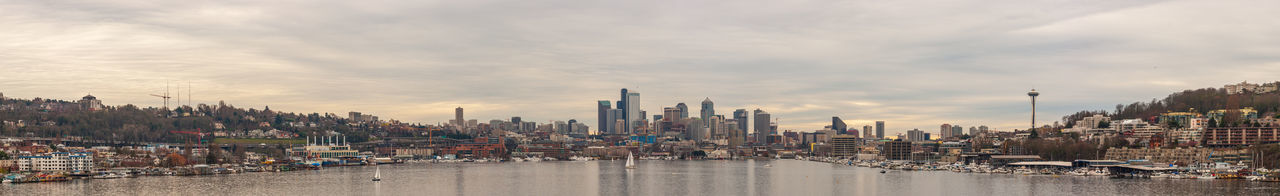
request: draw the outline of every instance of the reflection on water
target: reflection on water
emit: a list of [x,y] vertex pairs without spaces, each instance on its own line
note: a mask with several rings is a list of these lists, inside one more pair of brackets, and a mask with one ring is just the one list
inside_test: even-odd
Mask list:
[[[1111,179],[1103,177],[1065,177],[958,173],[940,171],[918,172],[892,171],[881,175],[879,169],[861,168],[822,163],[789,160],[769,161],[712,161],[639,161],[637,169],[624,169],[622,161],[485,163],[419,164],[382,165],[383,182],[371,182],[374,167],[342,167],[311,171],[184,177],[144,177],[128,179],[80,180],[63,183],[9,184],[0,185],[0,195],[749,195],[1065,195],[1263,195],[1280,193],[1280,183],[1267,183],[1230,180],[1131,179]],[[769,162],[773,167],[762,167]]]

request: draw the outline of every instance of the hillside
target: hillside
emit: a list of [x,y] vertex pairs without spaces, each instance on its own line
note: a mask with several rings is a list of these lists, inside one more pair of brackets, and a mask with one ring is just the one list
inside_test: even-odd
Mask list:
[[1128,104],[1117,104],[1114,111],[1097,110],[1093,111],[1081,111],[1061,118],[1069,127],[1074,125],[1074,121],[1096,114],[1101,114],[1112,117],[1112,119],[1150,119],[1166,112],[1182,112],[1194,110],[1198,113],[1203,113],[1214,110],[1227,109],[1238,109],[1246,107],[1252,107],[1262,116],[1275,116],[1280,109],[1280,91],[1276,91],[1264,93],[1250,93],[1228,94],[1226,88],[1201,88],[1203,89],[1187,90],[1171,94],[1163,99],[1153,99],[1149,102],[1136,102]]
[[[210,134],[215,132],[236,134],[246,138],[253,131],[279,130],[288,137],[300,137],[331,134],[335,132],[346,135],[351,142],[364,142],[371,134],[392,135],[399,133],[409,133],[403,129],[419,129],[423,126],[389,126],[384,123],[354,123],[334,114],[321,114],[317,113],[303,114],[272,111],[267,107],[261,110],[250,108],[238,108],[221,102],[217,105],[180,106],[170,110],[155,107],[141,108],[133,105],[90,107],[86,107],[84,103],[49,99],[33,98],[35,99],[4,99],[0,101],[0,136],[80,138],[88,139],[133,142],[169,142],[178,143],[186,141],[190,136],[170,132],[175,131],[200,132]],[[260,137],[256,138],[268,138],[276,136]]]

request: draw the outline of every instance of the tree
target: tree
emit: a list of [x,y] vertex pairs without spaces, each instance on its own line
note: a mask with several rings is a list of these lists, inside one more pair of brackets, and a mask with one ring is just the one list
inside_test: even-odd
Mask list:
[[10,159],[9,155],[5,152],[4,151],[0,151],[0,160],[6,160]]
[[167,155],[164,161],[164,165],[168,167],[173,167],[187,165],[188,161],[185,156],[176,153],[172,153],[168,155]]

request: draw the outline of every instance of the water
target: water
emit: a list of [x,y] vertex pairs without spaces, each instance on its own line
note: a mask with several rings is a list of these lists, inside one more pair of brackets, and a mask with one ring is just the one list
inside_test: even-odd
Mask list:
[[[77,180],[61,183],[9,184],[0,185],[0,195],[1155,195],[1280,195],[1280,183],[1249,182],[1238,180],[1114,179],[1102,177],[1044,176],[1027,176],[1004,174],[955,173],[943,171],[892,171],[881,175],[878,169],[853,167],[816,162],[778,160],[774,161],[638,161],[639,168],[631,170],[624,169],[624,161],[481,163],[457,163],[381,165],[383,182],[371,182],[375,167],[342,167],[311,171],[272,173],[253,173],[207,176],[155,177],[97,180]],[[763,167],[767,162],[773,167]]]

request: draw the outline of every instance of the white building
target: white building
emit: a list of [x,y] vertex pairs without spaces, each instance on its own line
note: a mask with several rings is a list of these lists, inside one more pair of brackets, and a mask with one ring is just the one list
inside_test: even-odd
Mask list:
[[88,171],[92,171],[94,167],[92,160],[92,153],[84,152],[69,153],[67,152],[54,152],[46,155],[34,156],[19,156],[16,162],[20,171],[68,171],[73,172]]
[[1247,83],[1246,81],[1238,84],[1229,84],[1224,86],[1228,94],[1239,94],[1247,92],[1258,93],[1267,93],[1272,92],[1277,90],[1277,84],[1275,83],[1261,84],[1263,85]]

